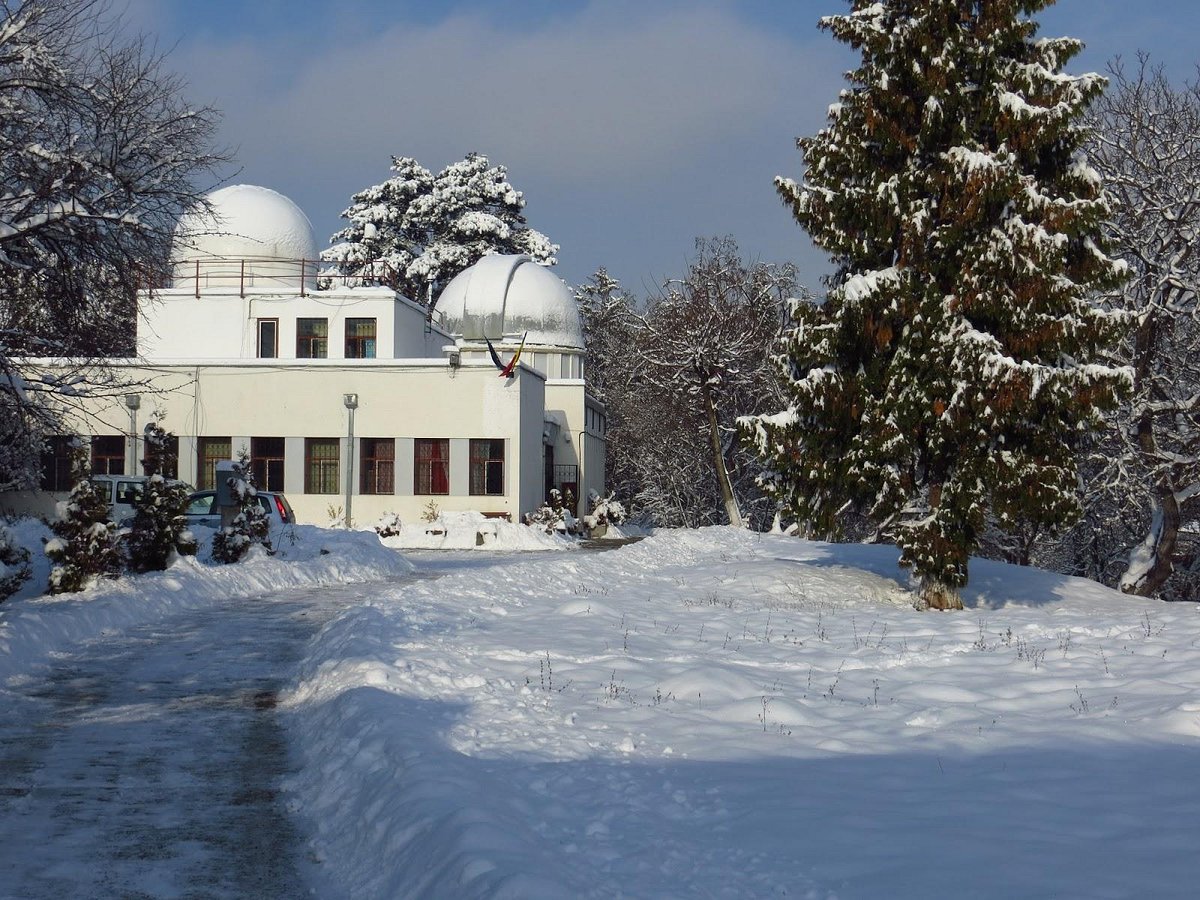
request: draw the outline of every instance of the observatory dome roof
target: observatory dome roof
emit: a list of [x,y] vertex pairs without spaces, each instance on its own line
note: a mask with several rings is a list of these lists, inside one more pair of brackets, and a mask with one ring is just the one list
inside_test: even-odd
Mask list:
[[564,282],[546,268],[525,255],[488,255],[454,277],[442,292],[435,306],[441,325],[445,330],[466,340],[500,340],[503,336],[528,334],[527,344],[583,349],[584,343],[577,303],[572,293]]
[[194,211],[184,216],[176,226],[173,256],[177,264],[184,260],[228,259],[315,260],[319,252],[312,225],[302,210],[286,196],[265,187],[241,184],[224,187],[209,194],[207,198],[212,205],[212,212]]

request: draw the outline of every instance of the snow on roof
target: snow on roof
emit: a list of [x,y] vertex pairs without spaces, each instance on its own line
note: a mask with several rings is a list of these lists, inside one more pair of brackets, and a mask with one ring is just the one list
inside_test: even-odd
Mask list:
[[467,340],[499,340],[505,335],[520,335],[528,333],[528,344],[582,349],[584,345],[577,304],[573,295],[565,283],[546,268],[525,255],[490,255],[484,257],[451,280],[440,296],[435,307],[444,329]]

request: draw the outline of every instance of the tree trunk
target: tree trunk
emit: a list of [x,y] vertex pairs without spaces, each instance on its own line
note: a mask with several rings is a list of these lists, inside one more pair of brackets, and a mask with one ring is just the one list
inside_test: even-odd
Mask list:
[[1179,507],[1173,492],[1168,485],[1161,483],[1155,489],[1153,517],[1150,528],[1143,542],[1131,552],[1128,566],[1120,581],[1120,588],[1123,593],[1147,597],[1159,590],[1173,572],[1173,561],[1180,521]]
[[964,606],[957,589],[951,586],[932,578],[924,578],[921,582],[918,597],[921,608],[941,611],[958,610],[963,610]]
[[732,488],[722,448],[716,410],[710,386],[704,383],[702,390],[708,420],[710,441],[721,496],[731,525],[742,528],[745,524]]

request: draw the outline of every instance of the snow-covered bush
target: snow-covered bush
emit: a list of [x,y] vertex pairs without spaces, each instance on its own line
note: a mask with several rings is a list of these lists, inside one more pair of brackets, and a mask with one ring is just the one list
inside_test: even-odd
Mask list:
[[121,566],[121,556],[116,537],[116,526],[108,519],[109,509],[106,491],[92,482],[89,476],[86,453],[77,445],[74,462],[75,482],[68,499],[57,505],[57,519],[50,527],[56,536],[46,544],[45,552],[52,564],[48,587],[50,594],[81,591],[94,577],[119,573]]
[[135,501],[135,516],[125,545],[128,568],[135,573],[165,570],[174,555],[194,555],[197,549],[195,539],[186,524],[185,513],[188,495],[187,486],[177,481],[169,481],[160,475],[152,475],[147,481],[141,494]]
[[30,576],[31,572],[29,563],[30,557],[29,551],[18,545],[15,538],[7,526],[0,524],[0,603],[15,593]]
[[270,551],[269,522],[265,512],[257,501],[257,492],[247,451],[243,447],[234,463],[234,475],[229,478],[229,484],[240,505],[239,511],[233,519],[231,525],[222,527],[213,538],[212,557],[215,562],[232,563],[239,561],[254,543],[260,544]]
[[564,494],[556,488],[550,490],[548,502],[535,511],[524,516],[525,525],[543,530],[548,534],[558,533],[575,534],[579,529],[579,522],[571,511],[575,502],[569,490]]
[[589,495],[590,513],[583,518],[584,525],[589,529],[595,528],[602,525],[619,525],[625,522],[627,514],[623,504],[615,498],[615,494],[610,492],[605,498],[594,491],[590,491]]
[[187,486],[177,481],[164,478],[161,472],[174,470],[171,435],[156,420],[145,427],[146,470],[152,473],[134,503],[135,511],[134,520],[125,544],[127,566],[134,572],[160,571],[165,569],[174,555],[195,555],[196,541],[187,527],[185,516],[188,494]]
[[377,534],[381,537],[393,537],[398,536],[401,532],[402,524],[399,515],[393,512],[388,512],[383,514],[373,527]]

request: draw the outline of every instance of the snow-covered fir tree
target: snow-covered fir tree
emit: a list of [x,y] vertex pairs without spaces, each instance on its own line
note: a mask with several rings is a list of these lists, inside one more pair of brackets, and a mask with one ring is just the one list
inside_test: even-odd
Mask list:
[[14,594],[31,575],[30,552],[19,545],[10,529],[4,524],[0,522],[0,602]]
[[117,574],[121,568],[121,557],[115,524],[108,520],[109,508],[106,491],[91,481],[87,451],[80,445],[76,445],[73,463],[73,486],[68,499],[57,505],[57,517],[50,527],[56,536],[45,545],[45,552],[52,564],[48,588],[50,594],[82,591],[94,577]]
[[509,184],[505,166],[492,166],[486,156],[473,153],[441,170],[436,176],[413,158],[393,157],[393,178],[355,194],[342,216],[351,223],[331,237],[332,246],[321,255],[340,275],[389,284],[410,298],[423,303],[436,296],[450,279],[487,254],[527,254],[540,264],[553,265],[558,247],[543,234],[529,227],[525,221],[523,195]]
[[230,526],[224,526],[213,537],[212,556],[215,561],[226,563],[235,563],[245,555],[253,544],[258,544],[270,551],[269,522],[265,512],[257,500],[257,491],[253,476],[251,462],[248,451],[243,447],[234,461],[234,473],[228,480],[235,497],[239,499],[240,507]]
[[853,0],[850,13],[821,19],[821,27],[862,55],[818,135],[798,141],[808,167],[804,183],[778,178],[777,189],[816,244],[831,254],[836,267],[824,305],[796,304],[784,362],[792,385],[789,409],[746,422],[747,435],[774,468],[766,483],[784,510],[818,533],[836,533],[840,511],[857,504],[896,542],[920,581],[922,602],[934,608],[961,608],[958,594],[989,511],[1004,528],[1023,520],[1051,527],[1069,522],[1079,513],[1074,443],[1098,422],[1097,408],[1114,406],[1128,373],[1096,362],[1098,351],[1116,337],[1125,320],[1092,307],[1088,294],[1118,285],[1126,268],[1107,256],[1099,228],[1108,211],[1100,179],[1079,152],[1085,136],[1080,117],[1106,83],[1099,75],[1069,76],[1062,68],[1081,48],[1072,38],[1038,38],[1033,16],[1051,0]]
[[135,513],[126,544],[127,564],[133,572],[160,571],[166,569],[174,555],[195,555],[196,542],[187,526],[185,515],[189,493],[187,486],[177,480],[164,478],[163,473],[175,471],[172,435],[164,429],[158,421],[151,421],[144,430],[145,452],[144,470],[149,474],[143,490],[134,503]]

